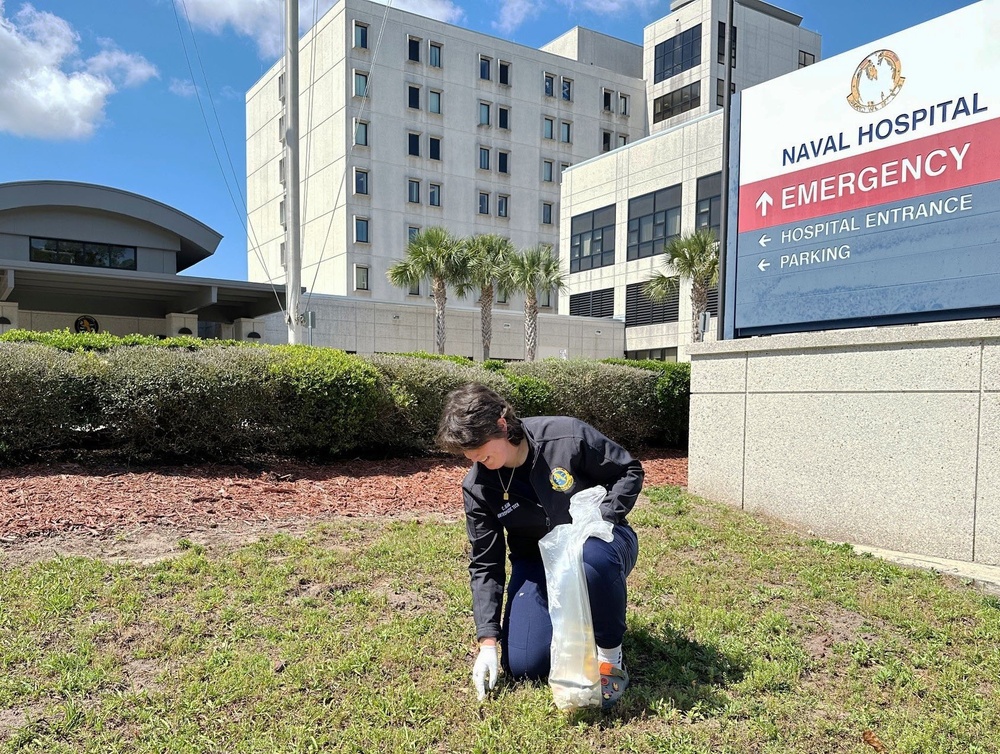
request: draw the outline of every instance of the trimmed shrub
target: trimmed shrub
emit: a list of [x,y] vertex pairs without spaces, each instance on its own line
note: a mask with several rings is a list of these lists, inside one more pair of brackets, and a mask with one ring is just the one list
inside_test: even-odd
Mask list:
[[583,420],[626,447],[652,442],[661,433],[660,412],[655,393],[657,374],[646,370],[585,360],[548,359],[538,362],[526,362],[508,365],[507,374],[532,377],[546,383],[551,389],[551,413],[571,415]]
[[510,400],[511,387],[503,377],[489,373],[466,361],[462,364],[447,360],[431,360],[406,356],[377,354],[369,357],[369,362],[386,377],[394,404],[392,412],[382,417],[377,433],[385,447],[427,451],[434,449],[434,439],[447,394],[452,390],[470,382],[478,382],[488,386]]
[[666,445],[676,447],[686,447],[688,442],[690,402],[690,364],[682,362],[666,362],[654,360],[603,359],[602,363],[630,366],[655,372],[660,375],[655,390],[661,413],[662,435],[656,439]]
[[43,450],[73,448],[86,445],[89,436],[99,428],[99,411],[97,399],[103,381],[104,364],[94,356],[67,353],[36,344],[0,343],[0,420],[0,459],[7,461],[25,460]]
[[99,397],[105,432],[118,453],[138,460],[179,459],[230,460],[243,457],[266,448],[275,441],[273,413],[277,407],[261,375],[266,374],[268,358],[263,349],[206,348],[192,351],[137,346],[113,349],[106,354],[107,376]]
[[504,397],[513,405],[519,417],[553,415],[555,403],[553,389],[546,381],[532,375],[509,372],[501,372],[509,385],[509,389]]
[[23,343],[33,343],[50,346],[63,351],[108,351],[114,348],[129,346],[147,346],[165,348],[195,350],[223,347],[260,347],[256,343],[231,340],[204,340],[194,336],[181,336],[165,337],[134,334],[123,336],[118,336],[105,333],[75,333],[67,329],[44,332],[39,332],[16,329],[0,335],[0,342]]
[[277,436],[276,447],[280,452],[324,457],[381,444],[382,438],[377,431],[380,418],[392,413],[393,403],[388,384],[374,367],[363,359],[338,350],[297,345],[293,346],[275,346],[269,349],[270,361],[267,370],[277,415],[275,421]]

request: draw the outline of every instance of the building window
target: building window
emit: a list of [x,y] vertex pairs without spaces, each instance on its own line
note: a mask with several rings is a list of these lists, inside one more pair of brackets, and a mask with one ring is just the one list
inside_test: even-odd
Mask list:
[[355,21],[354,24],[354,47],[360,49],[368,49],[368,25]]
[[358,146],[369,146],[369,124],[364,121],[357,120],[355,123],[355,128],[354,132],[355,136],[354,143]]
[[[718,22],[718,63],[725,66],[725,41],[726,25],[725,21]],[[734,25],[731,30],[731,67],[736,68],[737,39],[737,29]]]
[[278,121],[279,139],[280,143],[284,146],[286,143],[286,139],[285,116],[280,116]]
[[479,169],[484,170],[490,170],[490,152],[489,148],[479,147]]
[[602,131],[602,139],[601,152],[607,152],[611,150],[612,140],[612,133],[608,131]]
[[699,65],[701,61],[701,25],[699,24],[655,46],[654,51],[654,83],[658,83],[684,71]]
[[56,239],[30,238],[30,261],[78,266],[133,270],[137,270],[137,252],[135,247]]
[[420,62],[421,42],[420,38],[408,37],[408,60],[414,62]]
[[619,93],[619,111],[622,116],[630,116],[630,109],[629,96],[623,93]]
[[603,105],[603,110],[606,112],[613,112],[614,108],[613,104],[614,100],[614,91],[606,89],[603,89],[602,93]]
[[432,67],[438,68],[442,67],[442,45],[435,43],[430,43],[429,48],[429,65]]
[[614,265],[615,232],[615,207],[613,204],[600,209],[573,217],[571,223],[570,252],[570,273]]
[[571,143],[571,123],[564,121],[560,122],[560,141],[564,143]]
[[428,93],[428,111],[435,114],[441,114],[442,111],[441,106],[441,100],[442,96],[440,91],[430,90]]
[[553,161],[547,160],[543,160],[542,167],[542,180],[546,182],[552,182],[554,179],[554,165]]
[[411,179],[408,182],[408,203],[420,203],[420,181]]
[[563,100],[568,101],[572,101],[572,88],[573,84],[572,80],[565,77],[563,77],[561,81],[561,95]]
[[806,67],[815,63],[816,61],[815,54],[800,50],[798,53],[798,68]]
[[362,291],[369,291],[369,267],[362,265],[355,265],[355,290]]
[[698,228],[709,228],[713,230],[718,238],[721,222],[721,173],[717,172],[713,174],[699,178],[697,182],[696,222]]
[[485,56],[480,56],[479,67],[479,77],[483,80],[491,80],[491,69],[492,59]]
[[625,323],[626,327],[673,322],[678,322],[679,316],[679,286],[675,286],[673,291],[666,300],[655,304],[645,293],[644,288],[645,283],[634,283],[626,286],[626,302]]
[[653,103],[653,122],[657,123],[672,117],[696,108],[700,105],[700,80],[655,99]]
[[490,126],[490,117],[491,107],[490,103],[484,102],[479,102],[479,125]]
[[542,308],[551,308],[551,289],[542,289],[538,291],[537,300],[538,306]]
[[682,188],[680,184],[630,199],[629,203],[627,251],[627,260],[644,258],[663,253],[665,243],[671,239],[680,235],[681,218]]
[[354,96],[363,97],[367,96],[368,90],[368,74],[364,72],[355,71],[354,78]]
[[432,206],[441,206],[441,185],[432,183],[429,186],[429,204]]
[[509,161],[510,153],[502,151],[498,151],[497,160],[497,169],[500,174],[509,174]]
[[570,315],[604,318],[610,318],[614,316],[614,288],[609,288],[570,295]]
[[628,144],[628,134],[618,134],[617,139],[617,146],[622,147]]
[[543,79],[543,87],[544,95],[548,97],[554,97],[554,92],[555,76],[552,74],[545,73]]
[[278,98],[284,105],[285,99],[286,88],[285,83],[285,78],[284,74],[280,74],[278,78]]
[[509,108],[499,107],[498,110],[498,127],[507,131],[510,127],[510,113]]
[[369,175],[367,170],[356,168],[355,171],[355,194],[368,195],[369,193]]
[[408,88],[408,107],[412,109],[420,109],[420,87],[410,85]]
[[509,196],[503,195],[498,195],[497,202],[497,213],[498,217],[507,218],[508,214]]
[[286,185],[285,159],[280,157],[278,166],[279,180],[282,186]]
[[[407,230],[407,239],[408,243],[416,238],[419,234],[421,230],[419,226],[409,226]],[[413,290],[411,286],[411,292]]]
[[441,160],[441,138],[431,137],[429,140],[429,157],[433,160]]
[[547,117],[543,119],[543,138],[548,139],[554,139],[554,120]]
[[420,285],[419,281],[418,281],[411,284],[408,291],[408,294],[414,296],[420,296]]
[[360,243],[369,243],[369,219],[362,217],[355,217],[355,242]]
[[542,206],[541,219],[541,223],[548,225],[552,224],[552,215],[553,205],[550,203],[543,203]]
[[285,228],[287,227],[286,218],[286,203],[283,198],[279,203],[279,221],[282,227]]
[[496,304],[508,304],[508,294],[503,291],[498,291],[496,295]]
[[479,194],[479,203],[478,208],[479,214],[484,215],[489,215],[489,193],[481,192]]
[[420,133],[408,133],[408,155],[418,157],[420,156]]
[[510,74],[511,64],[508,62],[500,61],[498,71],[498,80],[501,85],[510,86]]
[[570,166],[570,163],[560,163],[560,174],[559,179],[561,183],[562,177],[562,173],[566,171]]
[[[717,79],[717,104],[720,108],[725,105],[725,83],[724,79]],[[735,93],[736,89],[735,83],[731,81],[730,89],[731,93]]]

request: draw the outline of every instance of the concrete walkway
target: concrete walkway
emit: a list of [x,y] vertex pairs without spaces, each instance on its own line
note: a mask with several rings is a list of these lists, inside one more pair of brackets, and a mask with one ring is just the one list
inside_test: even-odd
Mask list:
[[1000,594],[1000,567],[964,561],[951,560],[922,555],[904,553],[851,543],[855,552],[863,552],[899,564],[931,570],[960,579],[971,581],[977,587],[994,594]]

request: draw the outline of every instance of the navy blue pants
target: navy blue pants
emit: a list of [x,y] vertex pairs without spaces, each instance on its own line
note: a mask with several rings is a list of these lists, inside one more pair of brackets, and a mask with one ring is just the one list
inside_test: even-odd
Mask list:
[[[519,559],[512,562],[504,616],[501,627],[502,662],[505,671],[510,677],[537,680],[547,678],[550,666],[550,649],[552,638],[552,625],[549,617],[544,568],[540,559]],[[584,543],[583,558],[590,599],[596,646],[611,648],[620,645],[626,629],[625,620],[627,599],[626,578],[635,565],[638,554],[638,541],[635,533],[628,525],[614,525],[612,542],[591,538]]]

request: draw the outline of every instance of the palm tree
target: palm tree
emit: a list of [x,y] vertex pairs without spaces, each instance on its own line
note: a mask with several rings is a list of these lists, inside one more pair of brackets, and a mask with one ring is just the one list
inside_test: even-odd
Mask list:
[[714,230],[704,227],[692,234],[674,238],[665,245],[666,263],[672,268],[673,276],[667,272],[657,272],[645,283],[644,290],[647,297],[655,302],[661,302],[677,292],[679,285],[679,275],[691,279],[691,301],[693,341],[698,342],[703,338],[700,329],[700,316],[708,307],[708,292],[718,285],[719,271],[719,245]]
[[467,239],[465,243],[465,280],[456,286],[457,294],[464,296],[473,291],[478,292],[481,312],[481,330],[484,360],[489,360],[492,332],[492,314],[494,294],[498,290],[502,293],[510,293],[508,279],[505,275],[510,258],[515,254],[515,248],[508,238],[495,234],[480,234]]
[[463,277],[463,265],[462,244],[441,227],[432,227],[415,235],[409,242],[406,249],[406,258],[392,265],[386,273],[391,285],[402,288],[409,288],[425,280],[430,282],[435,308],[435,324],[437,353],[444,354],[445,338],[445,309],[447,298],[447,286],[459,283]]
[[524,250],[510,259],[508,283],[511,291],[524,293],[526,360],[534,361],[537,342],[537,317],[538,311],[537,294],[539,290],[564,290],[567,285],[561,273],[558,260],[548,245],[538,245]]

